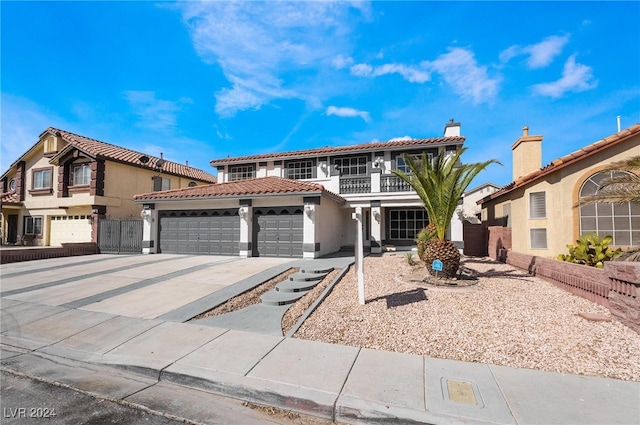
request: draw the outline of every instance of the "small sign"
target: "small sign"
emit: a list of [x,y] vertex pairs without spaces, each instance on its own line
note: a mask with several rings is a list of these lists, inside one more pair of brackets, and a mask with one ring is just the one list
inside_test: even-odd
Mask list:
[[436,271],[442,271],[443,267],[443,263],[439,260],[437,259],[433,261],[432,265],[432,269]]

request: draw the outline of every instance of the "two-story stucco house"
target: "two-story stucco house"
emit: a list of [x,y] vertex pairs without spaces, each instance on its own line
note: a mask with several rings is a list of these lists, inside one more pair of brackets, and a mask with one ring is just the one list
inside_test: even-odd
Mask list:
[[213,175],[191,167],[144,154],[58,129],[49,128],[39,135],[38,141],[14,162],[0,178],[2,210],[2,244],[25,244],[43,246],[54,246],[72,242],[97,242],[98,221],[105,218],[119,219],[140,218],[141,207],[133,202],[133,194],[149,191],[216,183],[216,179]]
[[[278,256],[316,258],[355,245],[356,223],[351,216],[356,210],[361,213],[365,247],[375,253],[390,247],[407,247],[415,244],[416,234],[428,224],[428,218],[421,201],[413,189],[393,174],[392,170],[408,171],[402,154],[435,156],[440,152],[453,152],[462,147],[465,139],[460,133],[460,124],[451,122],[445,126],[444,137],[400,140],[218,159],[209,162],[217,169],[218,184],[198,187],[142,194],[135,197],[148,213],[144,239],[145,252],[224,254],[247,256]],[[461,242],[461,231],[457,241]]]
[[566,244],[574,244],[581,234],[595,232],[601,236],[612,236],[614,245],[624,247],[640,245],[640,204],[627,202],[622,204],[601,203],[580,206],[580,198],[595,194],[604,180],[612,176],[615,172],[604,169],[613,162],[621,161],[640,154],[640,124],[636,124],[553,161],[541,168],[542,135],[529,135],[528,128],[524,127],[522,136],[512,145],[513,157],[513,181],[499,190],[481,200],[483,222],[491,226],[511,227],[512,251],[537,256],[555,258],[559,253],[567,254]]

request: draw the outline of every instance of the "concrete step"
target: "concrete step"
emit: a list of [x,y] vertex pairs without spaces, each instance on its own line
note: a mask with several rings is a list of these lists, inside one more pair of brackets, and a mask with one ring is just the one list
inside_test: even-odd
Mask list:
[[301,282],[318,281],[322,280],[326,274],[318,273],[301,273],[299,272],[294,274],[289,277],[289,281]]
[[290,281],[283,281],[278,283],[275,287],[277,291],[282,292],[293,292],[308,291],[312,289],[320,283],[320,280],[308,281],[294,281],[288,280]]
[[261,303],[265,305],[279,306],[280,305],[292,304],[307,293],[309,291],[291,292],[285,292],[274,290],[272,290],[267,292],[261,296]]
[[314,268],[302,269],[301,268],[300,273],[309,274],[327,274],[334,270],[334,268],[333,267],[329,267],[327,268]]

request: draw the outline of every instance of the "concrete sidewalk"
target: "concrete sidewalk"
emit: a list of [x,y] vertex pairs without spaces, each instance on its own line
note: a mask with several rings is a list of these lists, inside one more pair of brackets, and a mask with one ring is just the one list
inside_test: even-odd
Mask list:
[[218,328],[189,323],[127,317],[107,313],[44,305],[5,298],[0,300],[2,317],[0,353],[2,367],[36,376],[42,376],[82,389],[120,399],[133,400],[152,384],[161,381],[199,389],[239,399],[330,419],[343,423],[514,424],[640,424],[640,383],[453,361]]

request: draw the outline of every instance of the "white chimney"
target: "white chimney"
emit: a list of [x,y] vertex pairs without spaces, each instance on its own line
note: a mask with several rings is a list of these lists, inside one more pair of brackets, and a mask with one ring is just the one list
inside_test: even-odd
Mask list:
[[445,126],[444,133],[444,137],[451,137],[460,136],[461,134],[460,130],[461,126],[460,123],[455,123],[453,117]]

